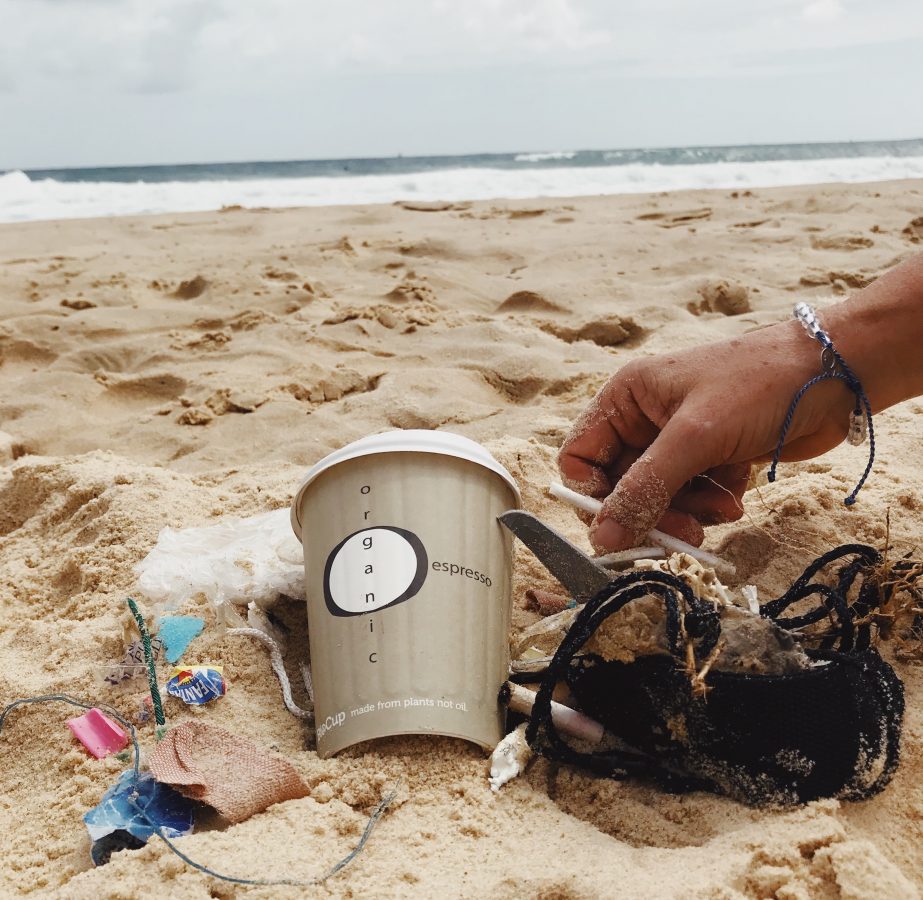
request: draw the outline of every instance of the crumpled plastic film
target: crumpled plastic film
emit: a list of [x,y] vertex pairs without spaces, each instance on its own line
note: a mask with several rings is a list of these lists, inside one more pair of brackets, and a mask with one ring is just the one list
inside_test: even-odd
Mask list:
[[192,833],[194,803],[171,787],[158,783],[150,773],[141,773],[136,778],[133,769],[122,773],[115,785],[108,789],[98,805],[84,815],[84,820],[93,844],[93,860],[98,865],[104,864],[115,850],[141,846],[153,836],[158,828],[168,839]]
[[205,723],[187,721],[166,733],[149,760],[150,771],[158,782],[171,785],[188,797],[212,806],[227,820],[236,824],[276,803],[307,796],[309,791],[294,767],[282,758],[266,752],[249,740]]
[[210,526],[183,529],[163,528],[152,551],[134,568],[140,592],[166,609],[174,609],[185,601],[202,593],[216,609],[225,604],[245,605],[251,601],[263,608],[271,607],[281,595],[300,597],[304,595],[304,573],[302,548],[291,528],[289,509],[285,508],[245,518],[228,517]]

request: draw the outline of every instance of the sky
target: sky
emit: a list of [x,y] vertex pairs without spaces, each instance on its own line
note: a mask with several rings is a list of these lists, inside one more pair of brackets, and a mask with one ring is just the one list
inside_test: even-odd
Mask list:
[[923,138],[923,2],[914,0],[357,0],[0,0],[0,169],[27,168],[670,146]]

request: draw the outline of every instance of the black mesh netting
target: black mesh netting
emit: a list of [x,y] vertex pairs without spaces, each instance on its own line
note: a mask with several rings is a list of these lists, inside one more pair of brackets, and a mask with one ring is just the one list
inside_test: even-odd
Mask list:
[[[712,604],[699,599],[682,579],[662,572],[630,572],[617,577],[582,608],[554,656],[540,686],[527,733],[528,744],[547,757],[577,765],[611,777],[649,776],[670,790],[710,789],[752,804],[787,804],[831,796],[858,800],[882,790],[897,767],[904,702],[902,681],[870,644],[875,612],[887,604],[898,587],[919,599],[913,581],[921,572],[918,565],[902,560],[888,567],[888,578],[875,577],[883,560],[877,550],[861,545],[844,545],[817,559],[782,597],[761,606],[761,614],[784,628],[814,628],[801,636],[813,665],[788,676],[711,671],[696,679],[721,638],[720,616]],[[664,601],[667,641],[673,655],[643,656],[627,664],[579,652],[603,622],[633,601],[654,595]],[[592,751],[566,742],[557,731],[551,717],[551,694],[557,682],[566,681],[581,710],[602,723],[618,743]],[[838,563],[829,585],[815,579]]]

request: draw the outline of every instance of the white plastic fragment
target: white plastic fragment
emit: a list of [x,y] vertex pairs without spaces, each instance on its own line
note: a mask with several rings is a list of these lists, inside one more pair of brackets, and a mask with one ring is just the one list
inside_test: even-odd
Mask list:
[[[713,567],[733,572],[735,566],[719,557],[672,536],[652,528],[645,537],[651,542],[672,552],[685,553],[700,561]],[[585,511],[595,515],[602,509],[602,503],[594,498],[588,497],[571,490],[558,483],[553,482],[549,488],[550,493],[557,498]]]
[[264,608],[271,607],[281,595],[299,597],[304,595],[303,550],[291,529],[289,508],[278,510],[245,518],[227,517],[210,526],[183,529],[163,528],[152,551],[135,567],[139,590],[150,600],[171,609],[202,593],[217,610],[229,603],[244,605],[253,602]]
[[501,740],[493,752],[491,758],[490,774],[488,780],[493,792],[497,793],[503,785],[510,781],[521,773],[532,757],[532,752],[525,738],[527,723],[523,723]]
[[611,553],[593,558],[595,563],[605,566],[618,566],[644,559],[661,559],[666,557],[666,552],[664,548],[659,546],[650,546],[648,547],[639,547]]
[[753,613],[760,614],[760,607],[758,599],[758,590],[755,585],[749,584],[741,587],[741,592],[747,604],[748,609]]

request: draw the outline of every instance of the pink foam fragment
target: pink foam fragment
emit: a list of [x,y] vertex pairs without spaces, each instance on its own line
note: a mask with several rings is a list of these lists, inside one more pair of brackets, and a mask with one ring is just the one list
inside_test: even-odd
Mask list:
[[98,709],[93,708],[83,715],[67,720],[67,725],[75,736],[93,756],[99,759],[125,748],[128,743],[128,737],[121,727]]

